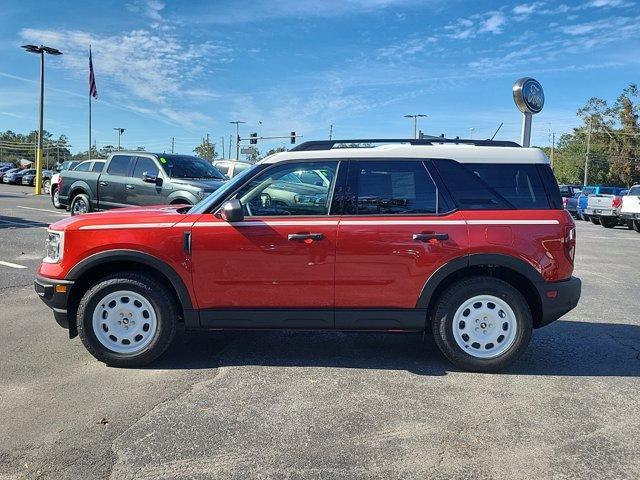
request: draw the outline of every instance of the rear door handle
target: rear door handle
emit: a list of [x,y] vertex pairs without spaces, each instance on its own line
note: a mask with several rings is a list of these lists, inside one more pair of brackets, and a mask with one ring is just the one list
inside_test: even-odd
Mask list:
[[288,240],[293,241],[298,241],[313,240],[311,241],[322,240],[325,236],[321,233],[296,233],[294,234],[289,234],[288,236]]
[[126,184],[126,189],[131,190],[133,190],[135,188],[134,185]]
[[430,240],[435,240],[442,241],[450,239],[448,233],[417,233],[412,236],[413,240],[416,241],[426,242]]
[[108,182],[104,181],[101,181],[99,182],[100,186],[108,186]]

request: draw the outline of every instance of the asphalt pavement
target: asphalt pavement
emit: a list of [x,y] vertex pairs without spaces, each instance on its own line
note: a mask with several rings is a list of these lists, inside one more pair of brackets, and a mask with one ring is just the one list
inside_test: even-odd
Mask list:
[[32,189],[0,185],[0,478],[159,479],[333,478],[528,479],[640,479],[640,294],[640,234],[621,228],[611,230],[579,221],[576,273],[583,281],[583,296],[578,308],[550,326],[537,330],[524,357],[502,374],[475,374],[458,371],[443,360],[432,341],[419,335],[288,332],[183,333],[160,361],[144,369],[113,369],[95,361],[75,338],[71,342],[33,291],[32,278],[43,254],[45,226],[68,214],[52,208],[49,198],[30,195]]

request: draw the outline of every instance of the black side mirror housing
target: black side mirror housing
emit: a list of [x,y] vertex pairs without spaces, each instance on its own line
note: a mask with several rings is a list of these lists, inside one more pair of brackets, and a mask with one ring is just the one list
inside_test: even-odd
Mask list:
[[231,223],[244,221],[244,213],[243,208],[241,202],[237,199],[232,199],[227,201],[221,206],[220,213],[221,218],[225,221]]
[[149,173],[145,171],[144,173],[143,171],[142,177],[143,181],[147,183],[157,183],[158,176],[150,174]]

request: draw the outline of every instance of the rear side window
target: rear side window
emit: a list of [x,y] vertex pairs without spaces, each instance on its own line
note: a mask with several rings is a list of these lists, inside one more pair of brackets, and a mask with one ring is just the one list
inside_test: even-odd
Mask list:
[[393,214],[397,215],[414,214],[435,214],[442,210],[442,200],[435,184],[422,161],[396,161],[353,161],[350,166],[350,179],[357,184],[357,198],[355,206],[355,213],[359,215],[386,215]]
[[557,184],[553,175],[547,165],[540,165],[550,171],[538,169],[539,165],[533,164],[475,163],[460,163],[450,160],[436,160],[434,162],[446,185],[460,209],[480,210],[501,209],[539,209],[560,208],[561,202]]
[[627,194],[628,195],[640,196],[640,186],[635,186],[631,188]]
[[227,175],[230,168],[230,164],[226,163],[222,163],[221,165],[220,163],[215,165],[214,165],[222,174]]
[[111,175],[123,176],[127,176],[128,174],[130,162],[131,157],[122,155],[115,155],[111,160],[107,169],[107,173]]
[[76,171],[81,171],[86,172],[90,171],[91,163],[92,162],[83,162],[74,169]]
[[500,195],[515,207],[519,209],[549,209],[549,203],[545,189],[536,166],[531,164],[465,164],[465,166],[489,185]]

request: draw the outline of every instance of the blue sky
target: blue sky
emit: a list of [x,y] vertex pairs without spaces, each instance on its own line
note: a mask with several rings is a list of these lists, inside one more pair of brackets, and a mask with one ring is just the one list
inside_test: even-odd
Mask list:
[[[469,136],[488,138],[502,121],[504,126],[497,138],[519,140],[520,116],[512,100],[511,85],[520,76],[534,76],[545,86],[546,109],[534,118],[533,141],[541,146],[549,144],[549,131],[568,132],[576,123],[575,111],[592,95],[613,100],[628,83],[640,81],[640,5],[634,0],[593,0],[561,3],[556,1],[513,2],[437,0],[379,0],[163,1],[157,0],[103,1],[74,1],[4,0],[0,14],[0,129],[25,132],[36,128],[38,58],[19,49],[25,43],[42,43],[61,49],[66,55],[47,58],[45,127],[56,135],[67,133],[75,151],[87,149],[87,49],[92,43],[99,98],[94,104],[93,134],[98,146],[115,143],[114,127],[126,128],[122,143],[128,147],[146,145],[148,150],[169,150],[171,137],[176,137],[177,151],[188,153],[207,132],[216,143],[234,131],[228,121],[243,119],[242,134],[260,130],[263,135],[279,135],[294,130],[308,139],[327,138],[330,123],[334,125],[334,138],[411,136],[412,127],[405,113],[427,113],[420,126],[424,133]],[[259,144],[263,151],[282,142]]]

